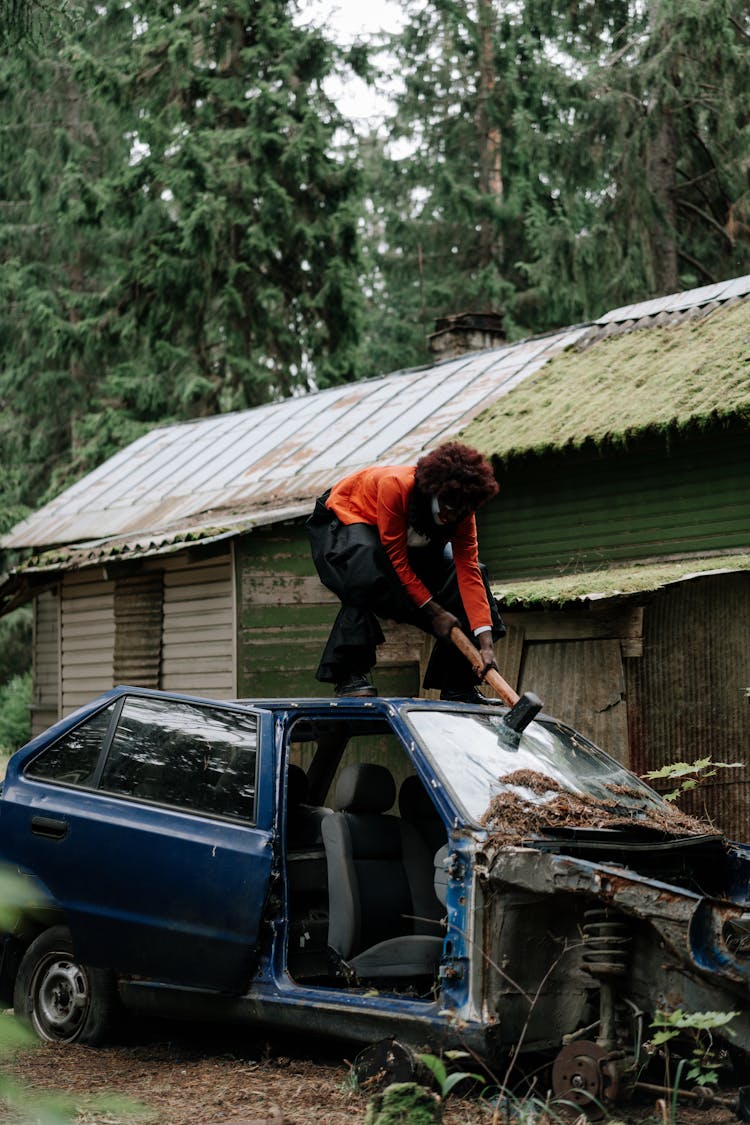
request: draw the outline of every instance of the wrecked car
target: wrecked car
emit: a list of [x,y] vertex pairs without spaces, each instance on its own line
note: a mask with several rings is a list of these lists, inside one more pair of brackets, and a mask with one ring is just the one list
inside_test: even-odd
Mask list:
[[613,1102],[655,1012],[735,1010],[732,1049],[750,1053],[750,852],[674,808],[629,771],[574,730],[542,714],[517,721],[505,707],[380,698],[214,701],[119,686],[58,723],[11,757],[0,798],[0,862],[22,875],[16,923],[3,935],[0,986],[5,1000],[45,1041],[94,1043],[105,1037],[121,1007],[149,1014],[243,1022],[345,1037],[365,1045],[390,1037],[431,1051],[466,1048],[493,1070],[511,1055],[542,1054],[550,1063],[554,1093],[579,1101]]

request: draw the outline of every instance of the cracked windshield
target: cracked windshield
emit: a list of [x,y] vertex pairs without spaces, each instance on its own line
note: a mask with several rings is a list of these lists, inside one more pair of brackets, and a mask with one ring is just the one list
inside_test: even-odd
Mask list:
[[[409,712],[409,721],[446,785],[456,796],[468,819],[479,825],[492,797],[502,792],[512,792],[531,802],[539,803],[547,800],[561,787],[580,796],[610,801],[614,798],[625,808],[664,810],[664,801],[641,781],[581,735],[558,723],[534,721],[520,736],[510,729],[499,715],[465,715],[443,711],[413,711]],[[551,782],[550,790],[545,792],[539,781],[545,779]]]

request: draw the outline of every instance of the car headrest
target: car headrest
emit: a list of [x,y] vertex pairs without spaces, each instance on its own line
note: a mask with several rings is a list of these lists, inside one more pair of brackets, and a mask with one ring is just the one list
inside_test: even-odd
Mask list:
[[404,779],[399,790],[398,802],[400,815],[405,820],[412,822],[437,819],[439,815],[422,782],[415,774]]
[[396,796],[396,784],[390,772],[385,766],[369,763],[362,764],[351,763],[342,770],[336,786],[336,807],[341,811],[356,813],[384,813],[392,807]]
[[289,806],[297,806],[307,802],[309,791],[309,785],[307,775],[302,767],[291,763],[288,767],[287,794],[287,798]]

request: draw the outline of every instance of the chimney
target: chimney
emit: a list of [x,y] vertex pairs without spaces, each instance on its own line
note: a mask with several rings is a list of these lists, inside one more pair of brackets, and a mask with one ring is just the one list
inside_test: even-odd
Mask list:
[[505,342],[507,338],[503,326],[503,311],[482,313],[468,312],[437,318],[435,324],[435,330],[428,338],[430,350],[436,359],[447,359],[497,346]]

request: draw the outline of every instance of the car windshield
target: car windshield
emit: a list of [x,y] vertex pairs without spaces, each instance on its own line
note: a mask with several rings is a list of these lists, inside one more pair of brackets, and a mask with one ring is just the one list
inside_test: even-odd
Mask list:
[[577,732],[557,722],[546,720],[533,722],[519,735],[507,726],[500,715],[413,709],[408,712],[408,721],[444,783],[454,796],[469,822],[479,825],[493,797],[507,792],[537,805],[547,800],[562,788],[581,797],[616,802],[624,813],[663,812],[671,807],[646,784]]

